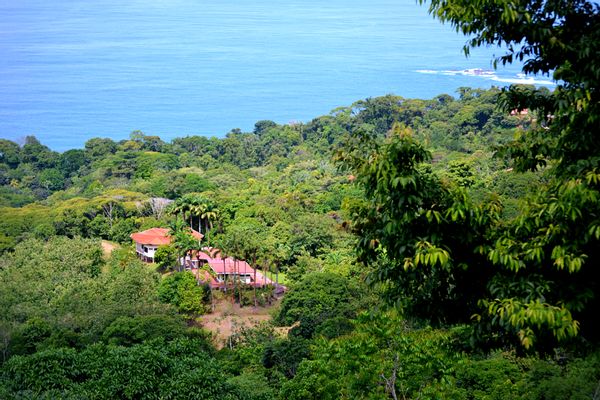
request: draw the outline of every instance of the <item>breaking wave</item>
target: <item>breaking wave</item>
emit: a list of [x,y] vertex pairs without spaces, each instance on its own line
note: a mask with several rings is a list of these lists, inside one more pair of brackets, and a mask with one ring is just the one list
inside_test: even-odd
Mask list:
[[546,79],[542,79],[525,75],[520,73],[515,75],[504,75],[500,76],[493,70],[474,68],[475,69],[455,70],[434,70],[426,69],[416,70],[417,73],[434,75],[457,76],[468,76],[500,82],[514,84],[523,84],[547,86],[556,86],[556,82]]

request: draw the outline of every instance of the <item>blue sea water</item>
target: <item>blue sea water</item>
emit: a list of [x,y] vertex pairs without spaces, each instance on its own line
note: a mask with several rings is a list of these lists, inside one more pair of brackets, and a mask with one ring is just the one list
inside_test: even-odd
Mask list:
[[58,151],[82,146],[90,137],[110,137],[116,140],[124,139],[135,129],[167,139],[194,134],[221,137],[234,127],[249,132],[257,120],[268,119],[278,122],[305,121],[360,99],[392,93],[407,97],[429,98],[442,93],[454,94],[460,86],[487,87],[515,82],[533,82],[518,75],[519,65],[482,74],[476,69],[491,70],[492,55],[503,53],[498,48],[474,50],[468,60],[462,52],[465,38],[428,15],[426,7],[417,5],[414,0],[243,0],[52,0],[0,0],[0,137],[17,141],[34,134],[45,144]]

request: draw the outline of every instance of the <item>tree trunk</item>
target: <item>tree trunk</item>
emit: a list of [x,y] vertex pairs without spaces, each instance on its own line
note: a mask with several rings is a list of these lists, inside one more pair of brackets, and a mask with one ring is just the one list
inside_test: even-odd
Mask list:
[[395,386],[397,377],[397,373],[399,365],[399,357],[398,353],[396,353],[393,366],[392,372],[389,378],[386,378],[383,373],[379,376],[384,380],[385,386],[385,390],[394,400],[398,400]]
[[[266,259],[265,262],[263,270],[263,286],[266,290],[267,286],[267,275],[269,274],[270,268],[269,262]],[[267,299],[270,306],[271,304],[271,296],[272,298],[270,291],[267,291],[268,295]]]
[[241,309],[242,303],[242,291],[240,275],[239,266],[239,262],[238,265],[237,269],[238,273],[238,301]]
[[114,208],[115,204],[111,201],[110,202],[102,206],[103,212],[106,218],[108,219],[109,223],[109,227],[112,231],[114,217],[113,212],[114,214]]
[[256,268],[257,268],[256,261],[256,256],[253,257],[254,276],[253,287],[254,285],[254,306],[256,309],[257,305],[257,288],[256,273],[257,275]]
[[[228,276],[230,277],[232,289],[232,305],[234,305],[235,301],[235,288],[236,286],[234,277],[235,269],[235,261],[234,261],[232,269],[232,273],[227,275]],[[225,259],[224,261],[224,269],[226,272]]]

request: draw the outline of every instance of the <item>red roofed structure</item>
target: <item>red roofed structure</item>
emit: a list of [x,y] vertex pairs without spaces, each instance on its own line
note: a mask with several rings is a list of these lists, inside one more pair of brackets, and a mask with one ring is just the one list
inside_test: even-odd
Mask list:
[[209,271],[205,270],[197,269],[194,272],[196,279],[200,282],[207,283],[212,288],[210,289],[216,288],[220,288],[220,284],[217,279],[214,278]]
[[[136,252],[141,259],[147,262],[154,262],[154,255],[157,248],[162,245],[166,245],[170,244],[172,240],[169,234],[169,229],[163,228],[152,228],[141,232],[131,234],[130,236],[136,244]],[[191,232],[192,236],[200,241],[203,237],[202,234],[192,229]]]
[[199,251],[192,251],[186,258],[186,266],[192,269],[199,268],[204,265],[208,265],[212,272],[210,284],[211,288],[216,289],[223,289],[230,285],[236,280],[247,285],[259,287],[273,285],[273,281],[260,271],[253,268],[245,260],[236,260],[231,257],[223,256],[221,250],[211,247],[206,247]]
[[263,271],[256,270],[245,261],[241,260],[235,260],[230,257],[222,258],[221,251],[215,248],[205,248],[201,251],[192,251],[186,258],[186,266],[192,269],[200,268],[205,265],[209,266],[212,272],[210,284],[212,288],[226,288],[228,284],[232,284],[234,280],[252,286],[261,287],[275,284],[261,272]]
[[[240,282],[255,287],[261,287],[275,284],[260,271],[253,268],[244,260],[236,260],[231,257],[223,256],[221,250],[207,247],[200,251],[196,250],[189,251],[186,256],[180,259],[180,263],[187,269],[192,270],[198,280],[209,284],[211,288],[224,289],[236,282]],[[152,228],[145,231],[131,234],[130,237],[135,241],[137,254],[144,262],[154,262],[154,256],[157,248],[162,245],[167,245],[171,243],[171,239],[168,228]],[[191,234],[200,241],[204,235],[192,229]],[[207,266],[211,269],[201,268]]]

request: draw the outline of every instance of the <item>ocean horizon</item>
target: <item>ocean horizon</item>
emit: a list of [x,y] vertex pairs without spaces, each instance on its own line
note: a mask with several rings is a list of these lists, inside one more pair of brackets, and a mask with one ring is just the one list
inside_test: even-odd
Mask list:
[[335,0],[323,4],[314,0],[277,2],[273,0],[202,2],[187,0],[116,1],[104,0],[83,3],[75,0],[24,0],[0,4],[0,137],[19,142],[29,135],[35,135],[41,142],[58,151],[81,147],[91,137],[107,137],[117,140],[126,139],[134,129],[166,140],[191,135],[222,137],[235,128],[250,132],[257,120],[272,120],[278,123],[305,122],[358,100],[392,93],[407,98],[431,98],[440,94],[455,95],[458,87],[486,88],[518,83],[553,86],[551,79],[546,77],[526,77],[520,74],[520,64],[492,69],[492,57],[503,54],[499,48],[474,49],[468,59],[461,50],[467,39],[428,15],[426,7],[411,1],[375,0],[368,5],[356,0],[347,1]]

